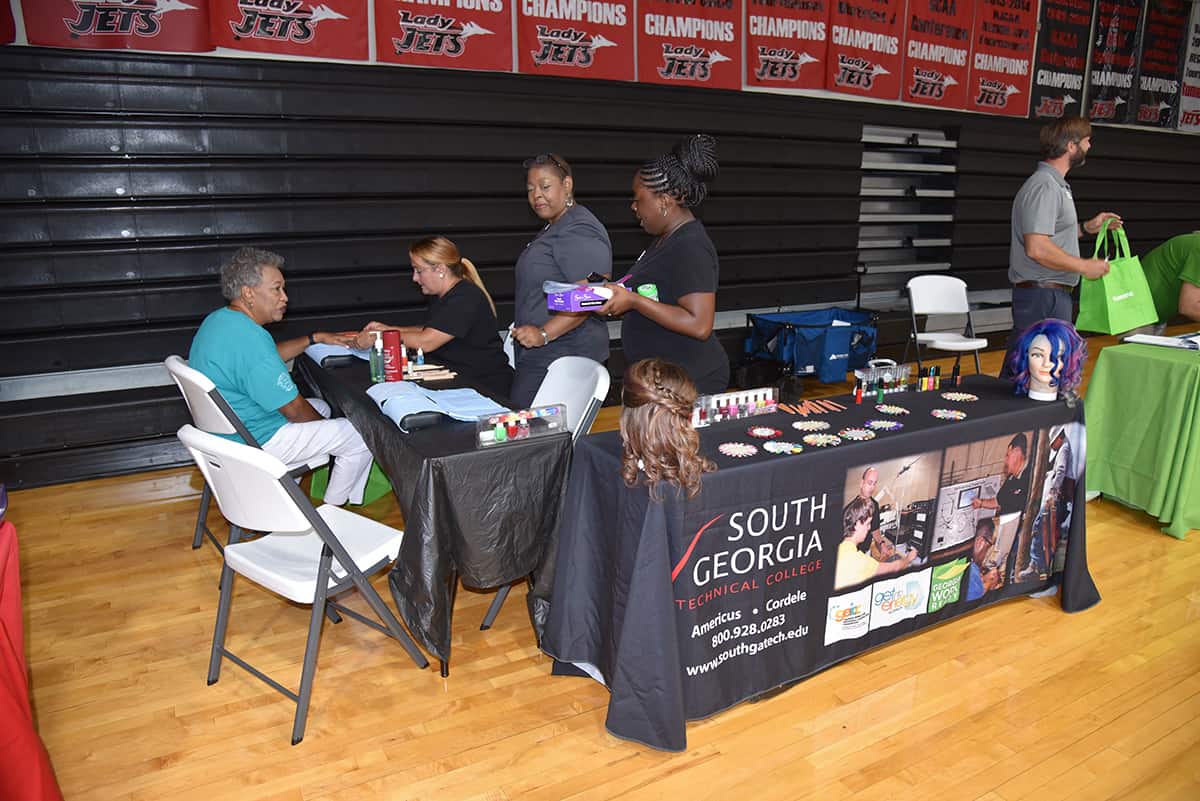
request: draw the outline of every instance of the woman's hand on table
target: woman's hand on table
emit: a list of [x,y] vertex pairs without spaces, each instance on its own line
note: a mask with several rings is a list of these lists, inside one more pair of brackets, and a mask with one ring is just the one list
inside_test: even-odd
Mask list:
[[362,349],[368,349],[372,347],[375,339],[375,333],[386,330],[390,327],[378,322],[372,321],[367,324],[361,332],[351,333],[355,340],[350,346]]
[[313,338],[315,342],[320,344],[339,345],[350,347],[355,347],[358,333],[354,331],[334,332],[326,332],[320,331],[313,334]]

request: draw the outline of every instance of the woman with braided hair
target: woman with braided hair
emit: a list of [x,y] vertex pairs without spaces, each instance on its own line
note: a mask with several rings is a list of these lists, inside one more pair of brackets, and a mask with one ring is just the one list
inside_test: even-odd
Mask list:
[[700,492],[702,474],[717,469],[714,463],[699,454],[699,434],[690,425],[691,412],[697,396],[696,388],[679,366],[661,359],[648,359],[634,363],[626,370],[623,380],[620,432],[622,443],[621,473],[626,486],[633,487],[643,482],[648,486],[652,498],[658,498],[658,484],[665,483],[679,487],[690,499]]
[[679,141],[670,152],[643,164],[634,176],[632,209],[644,230],[655,238],[634,264],[628,286],[633,290],[651,285],[657,289],[657,298],[611,284],[614,295],[597,313],[623,316],[622,345],[629,362],[657,356],[680,365],[702,394],[724,391],[729,381],[729,359],[713,333],[719,266],[715,248],[693,209],[707,197],[708,185],[717,176],[716,143],[710,135],[697,134]]

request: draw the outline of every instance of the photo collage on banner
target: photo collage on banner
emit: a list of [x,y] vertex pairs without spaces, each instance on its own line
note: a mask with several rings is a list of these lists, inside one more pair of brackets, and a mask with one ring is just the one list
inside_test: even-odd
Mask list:
[[30,45],[94,49],[129,49],[171,52],[204,52],[213,50],[209,32],[209,0],[40,0],[20,0],[27,38]]
[[1030,117],[1037,119],[1054,119],[1081,114],[1086,66],[1089,47],[1093,4],[1092,0],[1042,0],[1041,20],[1031,98]]
[[905,102],[956,109],[965,109],[972,27],[975,11],[973,2],[944,2],[940,0],[910,0],[906,21],[906,37],[901,99]]
[[1026,584],[1033,590],[1063,569],[1077,483],[1084,473],[1086,434],[1081,423],[1025,431],[932,452],[852,467],[845,476],[842,541],[836,552],[834,594],[828,598],[823,643],[828,646],[957,604],[976,601],[1002,587]]
[[747,56],[746,80],[749,85],[781,88],[818,90],[824,88],[828,45],[828,2],[824,0],[800,3],[789,0],[747,0],[746,52]]
[[903,37],[906,0],[841,0],[831,5],[829,17],[829,53],[825,73],[826,81],[825,88],[831,91],[885,100],[899,100],[903,56],[900,45]]
[[518,70],[522,73],[630,81],[635,80],[633,0],[518,0],[517,5]]
[[967,108],[974,111],[1013,116],[1027,116],[1029,107],[1036,28],[1037,0],[978,0],[973,27],[971,68],[968,85]]
[[1134,100],[1134,81],[1137,67],[1140,38],[1140,25],[1143,0],[1103,0],[1097,4],[1096,17],[1091,41],[1090,72],[1084,115],[1094,122],[1125,123],[1133,121],[1131,111]]
[[1186,50],[1183,67],[1182,94],[1180,103],[1179,128],[1186,131],[1200,132],[1200,2],[1193,5],[1185,39]]
[[214,46],[238,50],[328,59],[363,60],[369,58],[368,35],[368,0],[325,0],[319,3],[310,3],[303,0],[209,0],[211,37]]
[[1133,121],[1138,124],[1163,128],[1175,128],[1177,124],[1180,98],[1180,82],[1187,26],[1193,4],[1190,0],[1151,0],[1147,6],[1139,64],[1136,109]]
[[375,0],[376,59],[382,62],[435,67],[511,72],[513,38],[510,0]]
[[737,90],[741,89],[741,44],[740,40],[742,0],[638,0],[637,56],[637,79],[642,82],[679,85],[688,85]]

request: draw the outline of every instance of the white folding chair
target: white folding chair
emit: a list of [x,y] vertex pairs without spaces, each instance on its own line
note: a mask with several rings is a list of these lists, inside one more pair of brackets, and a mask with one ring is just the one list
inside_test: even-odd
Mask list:
[[[221,589],[208,672],[208,685],[218,682],[223,656],[297,703],[291,742],[295,745],[303,739],[323,621],[329,608],[364,623],[396,639],[421,669],[429,664],[366,577],[392,563],[398,555],[403,532],[335,506],[314,507],[280,460],[261,450],[198,430],[187,424],[177,434],[197,463],[231,528],[230,542],[224,549]],[[235,572],[292,601],[312,607],[299,690],[293,692],[225,648]],[[383,625],[331,599],[352,587],[357,588]],[[270,531],[256,540],[241,541],[242,531]]]
[[[238,434],[248,446],[262,448],[209,378],[199,371],[192,368],[179,355],[170,355],[163,363],[183,396],[195,426],[203,431],[214,434]],[[210,489],[206,481],[202,489],[192,544],[193,549],[200,548],[204,536],[208,537],[219,550],[223,549],[222,545],[208,528],[206,523],[211,496]],[[294,476],[301,476],[330,462],[328,454],[317,456],[305,463],[289,465],[287,470]]]
[[[961,279],[945,275],[925,275],[914,277],[907,282],[912,327],[906,344],[903,361],[907,361],[908,347],[910,343],[916,346],[918,372],[921,368],[921,346],[956,353],[956,367],[960,361],[962,353],[973,351],[977,373],[981,372],[979,356],[979,351],[987,347],[987,340],[975,335],[965,284]],[[964,332],[921,330],[918,324],[918,316],[926,317],[926,330],[930,324],[929,317],[939,315],[965,315],[966,320]]]
[[[566,406],[566,422],[572,433],[572,443],[589,432],[597,414],[607,396],[610,384],[610,375],[602,364],[588,358],[576,356],[563,356],[552,362],[531,404],[535,407],[561,403]],[[511,584],[500,587],[479,628],[484,631],[490,628],[504,603],[511,589]]]

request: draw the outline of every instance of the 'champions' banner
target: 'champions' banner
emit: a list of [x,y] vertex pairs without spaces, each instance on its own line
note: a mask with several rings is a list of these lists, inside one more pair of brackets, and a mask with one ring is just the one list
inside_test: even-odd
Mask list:
[[637,36],[638,78],[640,82],[697,86],[737,90],[741,88],[741,44],[739,40],[741,20],[741,0],[642,0],[638,4],[639,19]]
[[1182,94],[1180,105],[1179,129],[1187,131],[1200,131],[1200,4],[1194,4],[1186,35],[1186,54],[1183,67]]
[[201,52],[210,50],[208,0],[20,0],[27,37],[30,44],[55,47],[97,49],[131,49],[155,51]]
[[943,0],[910,0],[905,22],[906,36],[901,98],[904,102],[958,109],[965,108],[974,6],[971,2],[947,2]]
[[365,60],[369,57],[368,38],[368,0],[326,0],[319,2],[304,0],[209,0],[212,43],[218,47],[249,51],[329,59]]
[[904,27],[905,0],[838,0],[830,9],[829,56],[826,68],[826,88],[831,91],[889,100],[899,99],[902,62],[901,37]]
[[973,29],[973,42],[967,104],[969,110],[1014,116],[1024,116],[1028,113],[1036,23],[1036,0],[978,0]]
[[1101,0],[1097,5],[1097,16],[1092,40],[1091,68],[1085,115],[1095,122],[1125,123],[1130,121],[1139,41],[1142,0]]
[[1180,82],[1188,21],[1193,4],[1187,0],[1151,0],[1147,11],[1138,82],[1137,108],[1134,120],[1138,124],[1166,128],[1176,127],[1180,96]]
[[510,0],[375,0],[376,58],[381,62],[438,67],[512,72],[512,25]]
[[633,17],[633,0],[517,0],[518,69],[521,73],[631,81],[635,79]]
[[824,0],[801,2],[794,0],[748,0],[746,37],[747,67],[746,84],[794,89],[824,89],[827,57],[828,2]]
[[1043,0],[1042,5],[1040,30],[1032,91],[1030,116],[1036,119],[1055,119],[1082,114],[1083,91],[1093,6],[1092,0]]

